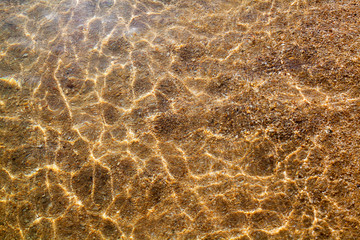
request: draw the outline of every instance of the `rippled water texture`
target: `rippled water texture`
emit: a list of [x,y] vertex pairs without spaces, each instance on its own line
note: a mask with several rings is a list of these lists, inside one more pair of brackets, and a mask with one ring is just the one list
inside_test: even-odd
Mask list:
[[155,239],[360,239],[360,18],[360,4],[358,0],[127,0],[1,0],[0,5],[0,239]]

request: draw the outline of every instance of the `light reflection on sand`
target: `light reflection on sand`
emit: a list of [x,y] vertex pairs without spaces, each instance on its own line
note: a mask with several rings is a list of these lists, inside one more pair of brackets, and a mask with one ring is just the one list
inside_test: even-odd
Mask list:
[[26,1],[1,1],[0,9],[0,239],[359,239],[359,233],[359,132],[359,41],[356,37],[359,33],[358,20],[359,4],[355,1],[232,1],[181,1],[165,0],[157,1],[67,0],[45,1],[30,0]]

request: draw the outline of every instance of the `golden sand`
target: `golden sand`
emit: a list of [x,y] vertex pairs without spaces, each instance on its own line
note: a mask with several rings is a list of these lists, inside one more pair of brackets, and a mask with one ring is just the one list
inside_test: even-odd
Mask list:
[[0,7],[0,239],[161,239],[360,239],[360,37],[360,3],[356,0],[149,0],[2,0]]

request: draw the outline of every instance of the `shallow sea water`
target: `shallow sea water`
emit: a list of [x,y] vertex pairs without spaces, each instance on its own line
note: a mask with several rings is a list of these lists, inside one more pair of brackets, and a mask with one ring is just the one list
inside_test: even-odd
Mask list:
[[0,5],[0,239],[242,239],[360,239],[360,3],[356,0],[136,0],[1,0]]

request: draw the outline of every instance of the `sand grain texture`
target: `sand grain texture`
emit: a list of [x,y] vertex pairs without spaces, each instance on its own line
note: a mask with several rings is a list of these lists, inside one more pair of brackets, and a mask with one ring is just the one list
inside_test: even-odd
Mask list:
[[292,0],[253,1],[241,0],[153,0],[60,0],[50,1],[28,0],[0,1],[0,239],[243,239],[360,239],[360,134],[360,4],[357,0],[326,1]]

